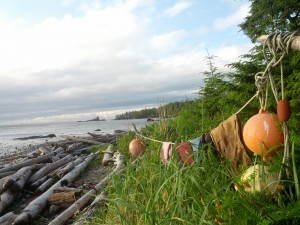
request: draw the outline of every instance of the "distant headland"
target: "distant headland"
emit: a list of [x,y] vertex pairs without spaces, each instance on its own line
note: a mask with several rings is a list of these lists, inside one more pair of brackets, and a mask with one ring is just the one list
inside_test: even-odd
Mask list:
[[84,122],[97,121],[107,121],[104,119],[100,119],[98,115],[96,118],[90,120],[82,121],[76,121],[79,122]]

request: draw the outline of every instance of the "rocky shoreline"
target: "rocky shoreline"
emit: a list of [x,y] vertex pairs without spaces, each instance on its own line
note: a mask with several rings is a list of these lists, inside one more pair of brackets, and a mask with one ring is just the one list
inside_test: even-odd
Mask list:
[[[70,218],[73,216],[72,209],[67,216],[60,216],[67,210],[73,207],[78,213],[78,209],[84,209],[87,204],[94,200],[94,196],[100,194],[107,181],[107,177],[117,168],[120,169],[125,160],[123,156],[118,152],[114,152],[114,144],[118,136],[125,134],[125,132],[118,131],[112,134],[101,135],[103,134],[89,133],[87,137],[67,136],[62,136],[63,140],[57,141],[50,141],[13,153],[1,157],[0,162],[0,224],[33,224],[37,225],[42,224],[72,224],[74,221]],[[108,148],[100,153],[91,153],[88,149],[92,146]],[[85,193],[93,192],[89,200]],[[77,202],[82,198],[86,199],[83,203]],[[112,163],[116,163],[115,168]]]

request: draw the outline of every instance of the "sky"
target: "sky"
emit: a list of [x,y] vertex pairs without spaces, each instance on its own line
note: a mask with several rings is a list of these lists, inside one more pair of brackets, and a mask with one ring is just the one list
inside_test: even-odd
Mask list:
[[0,125],[62,121],[74,121],[93,118],[97,116],[108,119],[126,111],[155,107],[171,102],[188,100],[199,97],[197,93],[203,85],[203,72],[208,70],[205,58],[208,54],[216,56],[215,63],[220,72],[229,72],[227,64],[238,61],[240,56],[247,53],[254,46],[238,26],[248,14],[250,5],[246,0],[51,0],[0,0]]

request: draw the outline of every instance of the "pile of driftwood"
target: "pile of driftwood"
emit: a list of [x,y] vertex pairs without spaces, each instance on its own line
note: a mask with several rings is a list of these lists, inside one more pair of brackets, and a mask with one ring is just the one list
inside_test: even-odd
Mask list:
[[[114,143],[118,135],[122,135],[122,133],[110,134],[104,135],[89,133],[90,137],[84,137],[64,136],[65,140],[55,144],[50,150],[48,144],[26,154],[14,155],[2,157],[0,161],[0,193],[0,224],[3,225],[31,224],[40,214],[48,208],[51,213],[62,212],[54,217],[56,218],[50,222],[51,225],[65,224],[74,214],[83,209],[93,200],[95,201],[86,208],[86,215],[90,214],[92,206],[101,205],[106,195],[102,190],[108,181],[110,176],[119,172],[125,163],[125,159],[118,151],[114,152],[112,143]],[[98,154],[89,153],[88,148],[92,145],[108,145],[106,151],[103,151],[102,165],[106,166],[113,162],[116,165],[106,177],[98,182],[91,190],[84,190],[76,188],[70,188],[70,184],[75,181],[79,175]],[[20,208],[16,208],[15,203],[21,199],[27,199],[26,205]],[[85,219],[84,214],[76,224],[82,224]]]

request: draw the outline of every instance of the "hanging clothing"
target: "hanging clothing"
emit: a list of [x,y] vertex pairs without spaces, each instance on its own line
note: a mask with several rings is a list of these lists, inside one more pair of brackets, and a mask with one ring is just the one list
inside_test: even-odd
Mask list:
[[219,126],[211,130],[210,134],[213,142],[217,150],[222,157],[226,158],[230,161],[233,166],[233,168],[237,173],[237,171],[241,165],[248,165],[248,166],[252,164],[251,158],[252,152],[248,149],[244,143],[242,135],[242,124],[240,118],[238,114],[231,115],[231,117],[219,124]]
[[181,143],[177,146],[177,148],[178,154],[180,159],[183,164],[187,164],[191,165],[193,164],[193,160],[192,158],[193,152],[191,147],[189,143],[187,142],[183,142]]
[[163,142],[162,145],[160,154],[162,162],[165,164],[167,164],[171,158],[172,154],[172,143],[170,142]]

